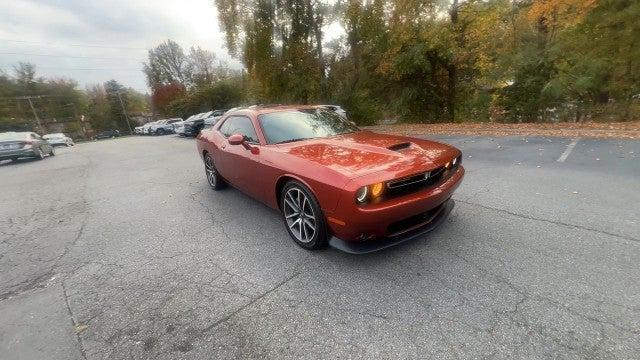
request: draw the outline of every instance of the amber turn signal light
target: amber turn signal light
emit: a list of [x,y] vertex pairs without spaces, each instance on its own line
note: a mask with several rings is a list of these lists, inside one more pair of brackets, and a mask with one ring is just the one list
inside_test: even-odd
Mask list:
[[371,195],[374,197],[379,197],[382,193],[384,188],[384,184],[382,183],[377,183],[372,185],[371,186]]

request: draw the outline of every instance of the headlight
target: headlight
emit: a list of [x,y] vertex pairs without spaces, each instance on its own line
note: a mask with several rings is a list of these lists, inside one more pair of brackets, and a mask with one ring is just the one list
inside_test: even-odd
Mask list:
[[367,199],[368,191],[368,187],[366,186],[359,188],[358,191],[356,193],[356,202],[359,203],[364,203]]
[[361,204],[379,197],[383,194],[385,183],[381,182],[380,183],[376,183],[368,186],[364,186],[358,189],[356,193],[356,203]]

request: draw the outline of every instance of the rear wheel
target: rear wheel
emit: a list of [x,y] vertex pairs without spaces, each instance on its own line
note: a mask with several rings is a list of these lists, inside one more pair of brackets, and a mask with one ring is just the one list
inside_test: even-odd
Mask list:
[[325,220],[321,209],[315,197],[308,188],[299,182],[295,181],[290,181],[284,186],[280,195],[281,208],[284,222],[289,234],[296,244],[306,249],[313,250],[322,248],[327,245],[327,233]]
[[211,157],[208,153],[204,155],[205,172],[207,179],[208,183],[212,189],[217,190],[223,189],[226,184],[216,169]]

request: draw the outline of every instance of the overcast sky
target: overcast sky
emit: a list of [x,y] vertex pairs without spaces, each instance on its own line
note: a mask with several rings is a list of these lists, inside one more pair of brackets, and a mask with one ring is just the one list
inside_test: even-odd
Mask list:
[[230,58],[224,47],[224,34],[219,30],[217,14],[213,0],[110,0],[106,1],[78,0],[0,0],[0,69],[11,74],[13,65],[20,61],[36,63],[39,76],[52,77],[70,77],[79,82],[81,88],[88,84],[101,83],[113,78],[125,85],[141,91],[147,91],[141,63],[145,60],[148,49],[167,39],[173,39],[186,49],[192,46],[199,46],[212,51],[220,58],[227,60],[235,67],[240,67],[240,63]]
[[[144,75],[141,70],[148,49],[167,39],[176,40],[185,50],[194,45],[213,51],[219,59],[226,60],[232,67],[241,68],[240,62],[230,57],[225,48],[224,35],[220,30],[214,0],[7,0],[0,0],[0,70],[12,75],[14,65],[21,61],[36,64],[38,75],[48,77],[67,77],[77,80],[81,89],[90,84],[101,83],[114,78],[124,85],[140,91],[148,91]],[[329,41],[344,32],[338,22],[325,27],[325,40]]]

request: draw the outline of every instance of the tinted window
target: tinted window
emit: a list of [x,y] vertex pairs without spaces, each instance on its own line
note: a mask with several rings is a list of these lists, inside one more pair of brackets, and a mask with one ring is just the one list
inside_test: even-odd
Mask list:
[[219,131],[226,137],[236,134],[240,134],[244,135],[246,141],[255,143],[259,143],[258,138],[252,123],[250,119],[246,117],[236,116],[232,117],[228,117],[225,121],[220,127]]
[[265,136],[269,144],[288,142],[312,138],[327,137],[352,132],[358,131],[357,127],[335,113],[324,109],[302,109],[298,110],[277,112],[260,115],[259,118]]

